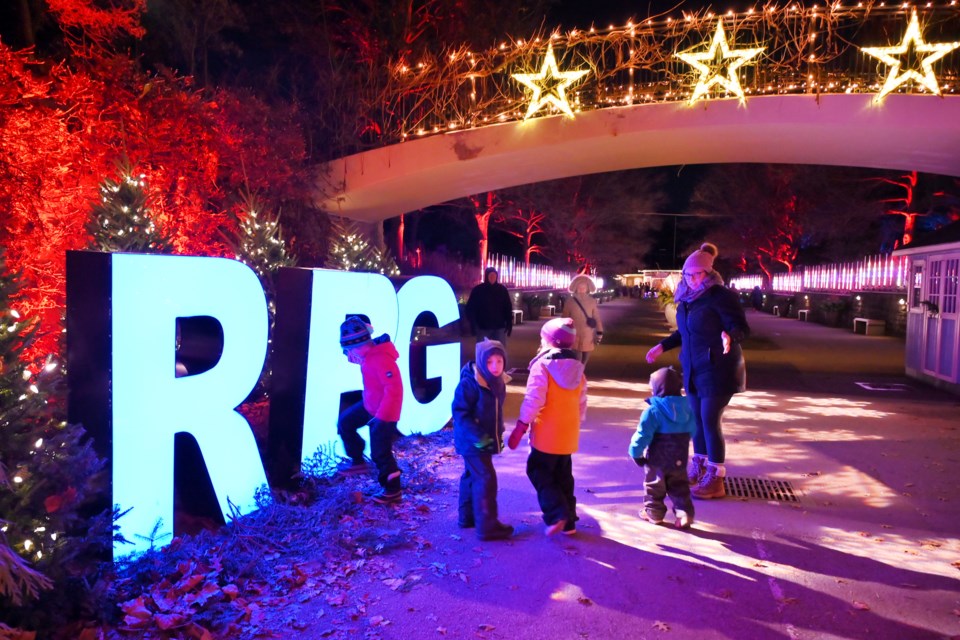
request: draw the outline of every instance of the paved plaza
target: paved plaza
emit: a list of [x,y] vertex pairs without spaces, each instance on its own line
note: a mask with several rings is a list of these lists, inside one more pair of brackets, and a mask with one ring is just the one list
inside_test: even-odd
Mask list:
[[[648,391],[646,380],[653,367],[644,361],[645,351],[667,331],[655,302],[623,298],[602,305],[606,338],[587,367],[590,389],[588,416],[574,462],[580,519],[576,536],[544,537],[534,493],[525,475],[526,446],[497,458],[502,520],[518,526],[517,536],[509,542],[478,543],[471,531],[457,530],[455,488],[435,500],[420,535],[434,544],[433,553],[399,551],[390,558],[396,575],[423,573],[429,577],[405,594],[371,583],[371,596],[391,625],[380,630],[385,638],[518,638],[545,639],[688,638],[707,639],[804,638],[894,640],[960,636],[960,499],[957,494],[960,463],[960,399],[903,377],[903,339],[857,335],[850,331],[747,311],[754,335],[745,345],[750,391],[735,398],[725,418],[729,472],[743,495],[697,503],[696,525],[690,533],[646,523],[638,517],[642,493],[641,474],[625,453]],[[511,365],[520,367],[535,351],[540,321],[517,326],[508,346]],[[506,413],[512,427],[523,391],[522,384],[510,384]],[[453,480],[461,473],[459,458],[452,455],[440,474]],[[657,365],[676,362],[675,354],[666,354]],[[473,339],[465,338],[464,353],[472,353]],[[774,499],[763,491],[779,486]]]

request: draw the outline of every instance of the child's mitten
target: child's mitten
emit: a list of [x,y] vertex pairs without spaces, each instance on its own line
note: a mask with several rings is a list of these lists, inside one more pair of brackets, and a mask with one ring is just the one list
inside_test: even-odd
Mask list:
[[524,434],[529,427],[529,424],[522,421],[518,420],[508,440],[508,445],[510,449],[516,449],[519,445]]

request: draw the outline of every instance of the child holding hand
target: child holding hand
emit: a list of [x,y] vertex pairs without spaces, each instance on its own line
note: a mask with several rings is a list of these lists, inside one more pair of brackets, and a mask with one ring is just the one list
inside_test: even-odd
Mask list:
[[560,531],[569,535],[575,534],[577,517],[572,464],[572,454],[578,450],[580,425],[585,416],[587,401],[587,382],[582,361],[572,349],[576,336],[574,322],[571,318],[558,318],[545,323],[541,330],[541,348],[530,364],[530,372],[519,418],[508,442],[511,449],[516,448],[527,429],[531,429],[530,441],[531,449],[527,462],[527,474],[535,489],[548,536]]
[[476,344],[475,361],[469,362],[463,367],[452,405],[455,449],[464,459],[464,471],[460,479],[458,521],[460,528],[476,528],[480,540],[502,540],[512,536],[514,528],[499,521],[497,498],[497,479],[492,457],[502,451],[504,429],[503,408],[509,376],[505,374],[505,349],[499,341],[485,339]]

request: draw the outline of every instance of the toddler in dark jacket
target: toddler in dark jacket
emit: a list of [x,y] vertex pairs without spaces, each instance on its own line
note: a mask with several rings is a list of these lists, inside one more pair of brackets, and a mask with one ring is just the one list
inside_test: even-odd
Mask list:
[[643,412],[629,448],[629,454],[637,465],[644,468],[645,478],[644,509],[640,515],[654,524],[661,524],[666,514],[665,496],[670,495],[676,517],[675,526],[684,529],[689,528],[693,522],[694,508],[686,469],[691,436],[696,430],[696,421],[687,399],[682,396],[682,379],[679,373],[671,367],[657,369],[650,377],[651,397],[646,401],[650,404]]
[[497,540],[509,538],[513,534],[514,528],[499,521],[497,499],[497,478],[491,456],[502,452],[504,431],[503,408],[509,377],[505,375],[505,351],[502,343],[492,340],[477,342],[474,362],[469,362],[463,367],[452,405],[455,449],[464,459],[464,471],[460,479],[458,524],[462,528],[476,527],[478,537],[482,540]]

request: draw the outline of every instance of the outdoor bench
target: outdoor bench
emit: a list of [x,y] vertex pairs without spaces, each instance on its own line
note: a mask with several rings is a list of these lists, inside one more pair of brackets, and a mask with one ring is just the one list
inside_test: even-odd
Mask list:
[[[865,335],[885,335],[885,321],[881,320],[862,317],[857,317],[853,319],[853,329],[854,333],[861,333]],[[863,331],[858,330],[861,324],[863,328]]]

